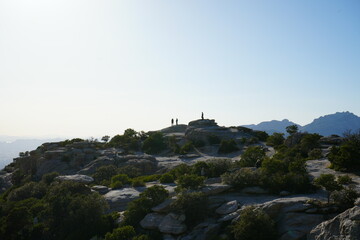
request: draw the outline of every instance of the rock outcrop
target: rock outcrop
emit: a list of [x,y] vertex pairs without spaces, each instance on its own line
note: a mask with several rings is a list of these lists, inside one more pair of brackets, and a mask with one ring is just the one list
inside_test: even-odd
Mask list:
[[187,228],[185,224],[183,223],[185,220],[185,215],[178,215],[174,213],[169,213],[164,217],[162,221],[159,225],[158,227],[160,232],[167,234],[179,235],[185,232]]
[[360,206],[356,206],[350,209],[349,209],[330,220],[321,223],[314,228],[310,233],[307,240],[360,240]]
[[118,211],[124,211],[126,208],[128,203],[138,198],[139,198],[140,193],[141,192],[134,188],[122,188],[124,189],[110,191],[104,195],[105,200],[106,200],[110,207],[109,212]]
[[86,175],[74,174],[76,175],[64,175],[56,177],[55,180],[62,181],[71,181],[83,183],[90,183],[94,181],[95,180],[91,177]]

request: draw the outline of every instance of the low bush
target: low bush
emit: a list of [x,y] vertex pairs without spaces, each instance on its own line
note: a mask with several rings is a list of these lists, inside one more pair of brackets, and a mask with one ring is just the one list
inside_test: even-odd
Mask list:
[[145,153],[152,154],[157,154],[166,149],[167,147],[163,134],[160,132],[156,132],[151,134],[150,134],[148,138],[143,142],[143,146],[142,148]]
[[261,174],[259,170],[258,169],[248,168],[242,168],[234,172],[228,173],[223,174],[221,177],[223,182],[230,185],[234,186],[236,188],[242,188],[252,186],[258,186],[262,184],[261,181]]
[[262,147],[256,146],[249,146],[242,155],[239,164],[242,167],[255,167],[256,163],[259,162],[260,162],[259,166],[265,157],[265,151]]
[[352,178],[348,175],[341,175],[343,176],[338,176],[337,178],[337,182],[340,184],[344,185],[349,184],[352,182]]
[[186,143],[180,148],[180,152],[178,153],[182,154],[186,154],[192,151],[193,151],[194,147],[193,143],[190,141]]
[[141,220],[145,217],[145,215],[151,211],[151,208],[163,202],[169,195],[168,191],[163,187],[161,186],[156,185],[146,189],[145,191],[140,194],[140,198],[130,202],[124,214],[125,220],[124,219],[124,224],[133,226],[137,226]]
[[240,150],[239,149],[237,146],[236,142],[232,139],[230,140],[222,140],[219,147],[218,152],[223,154],[230,153],[236,151]]
[[174,177],[173,175],[169,173],[166,173],[162,175],[159,180],[160,180],[160,183],[174,183]]
[[105,240],[131,240],[136,234],[135,230],[133,226],[124,226],[114,229],[112,233],[107,233],[105,236]]
[[180,213],[185,214],[186,218],[185,220],[185,224],[190,228],[194,226],[198,223],[202,221],[207,215],[208,212],[207,205],[208,207],[207,198],[203,193],[196,192],[192,192],[194,193],[182,193],[178,195],[177,199],[173,202],[171,206],[173,211],[182,214]]
[[241,211],[240,219],[232,227],[232,231],[234,235],[235,240],[277,240],[277,234],[274,221],[269,217],[266,213],[259,209],[255,209],[254,207],[248,207]]
[[199,176],[194,174],[190,174],[188,175],[184,175],[179,177],[177,181],[177,185],[179,189],[190,189],[195,190],[201,188],[204,184],[205,177]]
[[144,181],[143,181],[140,179],[133,179],[132,182],[132,187],[144,187],[145,185]]
[[355,200],[359,197],[359,193],[353,188],[349,187],[345,188],[344,188],[341,190],[333,191],[330,196],[330,200],[331,198],[334,202],[336,204],[343,210],[353,207],[354,205]]
[[308,154],[308,158],[311,159],[321,159],[323,157],[322,152],[322,150],[318,148],[314,148],[316,149],[312,149]]

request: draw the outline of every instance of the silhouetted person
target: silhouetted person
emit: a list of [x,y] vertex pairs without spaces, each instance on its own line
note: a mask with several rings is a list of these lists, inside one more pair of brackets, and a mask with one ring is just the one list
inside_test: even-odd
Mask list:
[[204,119],[204,115],[202,111],[201,118],[203,121]]
[[176,125],[178,125],[178,119],[176,117]]
[[174,121],[174,119],[171,119],[171,124],[173,127]]

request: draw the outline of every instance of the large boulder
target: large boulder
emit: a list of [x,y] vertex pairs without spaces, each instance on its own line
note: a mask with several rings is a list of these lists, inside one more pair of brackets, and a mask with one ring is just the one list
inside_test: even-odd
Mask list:
[[223,215],[224,215],[235,212],[238,208],[238,204],[237,200],[235,200],[225,203],[218,208],[217,208],[215,212],[218,214]]
[[171,207],[171,205],[174,201],[174,199],[166,199],[165,201],[156,206],[152,208],[152,211],[159,213],[165,213],[169,211],[170,211]]
[[159,228],[159,226],[163,220],[165,216],[165,215],[160,214],[156,213],[148,213],[140,222],[140,224],[142,228],[147,229],[154,230]]
[[356,206],[350,209],[349,209],[330,220],[323,222],[318,225],[312,230],[308,236],[308,240],[360,240],[360,206]]
[[161,223],[160,222],[159,228],[160,232],[168,234],[178,235],[183,233],[185,232],[187,228],[185,224],[183,223],[185,219],[185,216],[183,215],[179,215],[172,213],[170,213],[166,215]]
[[189,234],[182,237],[181,236],[181,240],[208,240],[219,239],[218,237],[218,233],[220,229],[221,225],[217,223],[209,222],[203,222],[196,226]]
[[96,169],[97,169],[102,166],[111,165],[115,164],[114,163],[114,159],[106,156],[102,156],[94,160],[88,164],[82,169],[77,173],[81,174],[85,174],[89,175],[95,173]]
[[217,184],[213,184],[207,185],[201,189],[201,192],[208,196],[213,195],[219,194],[227,191],[231,189],[232,187],[230,185],[218,183]]
[[315,226],[325,220],[324,216],[321,214],[315,214],[307,213],[306,211],[315,207],[308,203],[311,198],[303,197],[295,197],[293,198],[282,198],[267,202],[259,206],[262,210],[266,212],[269,216],[277,222],[277,229],[281,240],[295,240],[304,238],[311,230]]
[[104,197],[110,207],[109,212],[118,211],[124,211],[126,208],[128,203],[138,198],[139,198],[140,192],[138,189],[130,188],[122,188],[124,189],[110,191],[104,195]]
[[86,175],[76,174],[74,175],[64,175],[56,177],[55,180],[62,181],[72,181],[76,182],[85,183],[87,184],[92,182],[95,180],[91,177]]

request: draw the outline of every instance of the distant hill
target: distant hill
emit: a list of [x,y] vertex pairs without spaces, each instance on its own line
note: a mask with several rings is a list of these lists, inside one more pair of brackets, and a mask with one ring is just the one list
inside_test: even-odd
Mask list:
[[[59,141],[62,139],[17,139],[17,140],[10,142],[0,141],[0,169],[1,169],[13,161],[13,158],[18,157],[20,152],[30,151],[35,149],[42,144],[46,142],[50,142]],[[3,139],[12,140],[16,137],[5,137],[7,138],[1,138]]]
[[337,113],[326,115],[318,118],[314,120],[311,123],[304,126],[300,126],[300,125],[285,119],[281,121],[275,120],[262,122],[258,124],[246,125],[242,126],[256,130],[265,131],[269,134],[276,132],[282,133],[286,133],[286,127],[295,124],[299,126],[299,130],[303,132],[316,133],[324,136],[328,136],[334,134],[342,136],[344,132],[349,131],[349,130],[353,132],[360,130],[360,118],[354,114],[349,112],[337,112]]
[[304,126],[299,130],[304,131],[311,133],[318,133],[324,136],[328,136],[332,134],[335,134],[340,136],[347,131],[351,130],[352,132],[360,130],[360,118],[354,114],[349,112],[336,112],[338,113],[323,116],[316,119],[311,123]]
[[275,132],[282,133],[286,133],[286,127],[290,125],[298,125],[300,128],[301,126],[295,123],[288,120],[289,119],[285,119],[281,121],[277,120],[267,121],[265,121],[258,124],[244,125],[241,126],[246,127],[255,130],[264,131],[268,133],[268,134],[272,134]]

